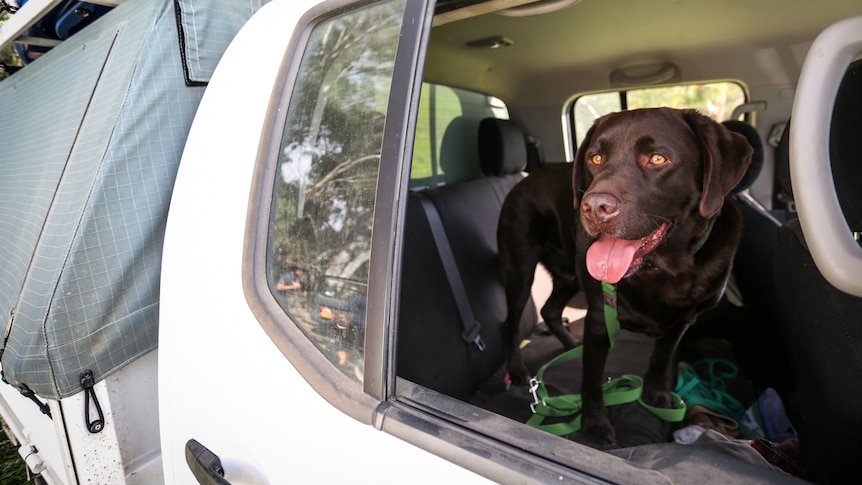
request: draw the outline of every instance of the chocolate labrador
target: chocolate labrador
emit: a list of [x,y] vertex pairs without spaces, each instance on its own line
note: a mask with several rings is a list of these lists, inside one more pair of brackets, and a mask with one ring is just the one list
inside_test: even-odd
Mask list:
[[588,308],[585,317],[582,392],[583,406],[582,430],[591,438],[614,444],[615,435],[602,400],[603,372],[610,345],[604,317],[602,280],[616,285],[618,319],[622,328],[644,333],[656,338],[644,380],[643,400],[651,406],[670,407],[673,382],[671,366],[679,340],[700,313],[714,306],[723,294],[740,237],[742,220],[737,208],[725,198],[743,177],[750,163],[752,150],[746,139],[694,110],[655,108],[620,112],[598,118],[577,151],[574,163],[551,166],[535,172],[514,187],[503,204],[497,238],[507,299],[508,369],[515,382],[523,382],[529,377],[519,352],[518,323],[528,298],[536,265],[540,262],[552,275],[553,291],[540,312],[547,325],[568,349],[577,345],[562,323],[562,310],[579,289],[584,289]]

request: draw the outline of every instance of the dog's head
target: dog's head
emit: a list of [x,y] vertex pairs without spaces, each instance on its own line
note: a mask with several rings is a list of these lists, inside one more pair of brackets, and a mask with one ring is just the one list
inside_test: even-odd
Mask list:
[[573,172],[574,206],[578,210],[582,227],[596,242],[589,248],[587,266],[596,279],[615,282],[636,269],[644,256],[657,248],[668,238],[674,237],[677,243],[691,244],[692,232],[705,230],[708,221],[720,212],[725,198],[743,177],[751,160],[752,150],[746,139],[696,111],[655,108],[614,113],[598,119],[588,132],[577,153]]

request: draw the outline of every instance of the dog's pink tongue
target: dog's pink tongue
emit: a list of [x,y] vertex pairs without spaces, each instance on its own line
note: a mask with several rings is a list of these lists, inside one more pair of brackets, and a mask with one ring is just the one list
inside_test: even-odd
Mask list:
[[641,240],[628,240],[618,239],[607,235],[603,235],[590,246],[587,252],[587,268],[591,276],[597,280],[615,284],[626,274],[630,267],[635,254],[641,244]]

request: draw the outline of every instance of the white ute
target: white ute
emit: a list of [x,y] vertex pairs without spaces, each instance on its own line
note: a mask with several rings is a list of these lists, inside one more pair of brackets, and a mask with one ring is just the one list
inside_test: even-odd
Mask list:
[[[505,174],[478,173],[475,127],[487,117],[532,126],[531,135],[515,143],[535,149],[541,137],[547,159],[571,160],[574,148],[574,99],[584,93],[622,93],[633,86],[739,80],[743,100],[736,117],[763,120],[761,135],[789,118],[798,74],[778,70],[802,59],[819,31],[838,21],[819,51],[836,77],[862,52],[862,5],[819,3],[809,29],[775,16],[776,41],[787,47],[779,61],[762,50],[756,63],[741,55],[730,72],[718,70],[728,55],[685,41],[660,46],[631,37],[628,48],[615,43],[556,46],[559,63],[528,37],[508,38],[506,29],[532,25],[535,38],[572,28],[603,39],[607,26],[631,12],[661,20],[641,2],[581,0],[91,0],[4,1],[19,8],[0,27],[0,47],[13,46],[25,66],[2,65],[10,75],[0,83],[0,321],[6,324],[1,346],[0,414],[5,430],[37,482],[50,484],[506,483],[798,483],[802,481],[760,459],[671,442],[648,443],[607,452],[536,429],[481,400],[495,371],[502,363],[503,289],[496,267],[496,215],[507,189],[523,176],[524,164]],[[449,234],[479,325],[441,316],[457,297],[447,284],[425,284],[426,271],[445,257],[429,236],[419,240],[414,201],[426,197],[453,201],[444,217],[472,219]],[[824,118],[836,95],[815,72],[803,76],[796,102]],[[703,0],[659,1],[656,8],[694,19],[726,6]],[[752,193],[772,195],[773,149]],[[625,88],[604,70],[619,58],[629,61]],[[529,413],[529,393],[514,385],[503,397],[526,401],[514,414]],[[743,1],[733,15],[772,16]],[[721,33],[680,23],[690,39]],[[671,66],[668,77],[649,75],[651,65]],[[526,311],[521,328],[531,332],[538,318]],[[858,257],[856,243],[847,238],[845,260]],[[806,92],[828,93],[810,108]],[[745,41],[719,46],[747,53]],[[453,131],[461,152],[446,144]],[[514,64],[501,56],[526,53]]]

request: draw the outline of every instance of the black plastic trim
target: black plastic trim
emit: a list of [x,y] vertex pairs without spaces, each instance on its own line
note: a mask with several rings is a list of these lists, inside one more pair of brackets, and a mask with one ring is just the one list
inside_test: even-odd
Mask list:
[[400,285],[400,263],[403,233],[398,228],[403,225],[410,174],[410,163],[421,89],[426,45],[433,17],[434,2],[430,0],[407,0],[401,34],[398,46],[385,124],[377,186],[371,250],[366,321],[372,324],[366,326],[364,388],[367,393],[381,401],[390,397],[395,373],[395,343],[394,320],[398,314],[398,289]]
[[437,5],[435,10],[437,14],[445,13],[481,3],[483,3],[488,0],[438,0]]
[[218,456],[194,439],[189,439],[186,444],[185,449],[185,458],[190,470],[198,482],[203,485],[231,485],[224,477],[224,470]]
[[668,478],[657,471],[645,469],[603,452],[557,437],[404,380],[398,379],[399,399],[387,404],[382,430],[499,483],[573,483],[602,484],[606,483],[669,484]]

